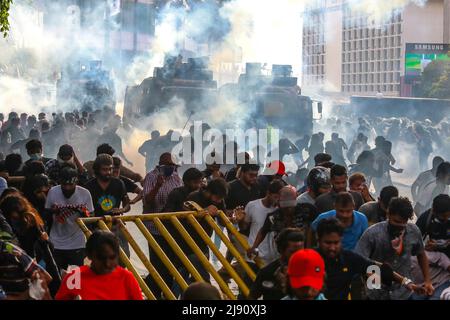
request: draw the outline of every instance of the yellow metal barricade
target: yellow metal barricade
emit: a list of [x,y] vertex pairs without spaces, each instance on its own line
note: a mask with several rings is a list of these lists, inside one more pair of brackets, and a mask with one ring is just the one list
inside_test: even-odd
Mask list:
[[[173,300],[177,298],[172,291],[172,283],[166,283],[151,262],[125,225],[126,222],[133,222],[144,237],[153,254],[157,255],[175,281],[184,292],[188,285],[178,269],[183,266],[195,281],[205,281],[210,279],[204,279],[185,254],[171,232],[165,227],[170,223],[173,227],[174,232],[178,232],[177,236],[183,239],[195,255],[203,267],[216,282],[223,293],[230,299],[235,300],[236,296],[230,288],[227,282],[216,269],[199,247],[185,227],[189,225],[218,259],[226,272],[234,281],[243,295],[248,297],[249,289],[244,280],[245,275],[253,281],[257,276],[245,258],[233,244],[213,217],[206,211],[193,202],[188,202],[184,205],[191,211],[135,215],[82,218],[77,219],[78,224],[88,238],[91,234],[92,227],[98,228],[111,232],[113,224],[117,224],[120,231],[147,270],[151,278],[158,286],[166,299]],[[215,245],[211,238],[199,222],[205,222],[219,237],[245,273],[240,275]],[[157,299],[121,247],[120,252],[120,259],[124,266],[133,273],[146,297],[153,300]],[[249,244],[233,225],[223,211],[218,211],[219,223],[227,229],[228,233],[234,236],[245,253],[249,248]],[[148,230],[142,221],[151,221],[172,250],[174,255],[179,259],[178,264],[170,260],[167,253],[159,245],[155,238]],[[262,261],[258,257],[254,261],[258,267],[262,267]]]

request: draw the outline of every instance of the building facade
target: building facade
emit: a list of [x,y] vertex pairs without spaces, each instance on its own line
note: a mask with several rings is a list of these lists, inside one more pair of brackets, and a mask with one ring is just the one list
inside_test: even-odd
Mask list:
[[310,3],[305,9],[303,17],[303,71],[302,84],[305,88],[319,86],[329,92],[340,92],[346,95],[373,95],[379,93],[386,95],[398,96],[403,92],[408,92],[402,87],[407,86],[403,80],[405,72],[405,47],[407,43],[448,43],[450,36],[450,8],[449,1],[428,0],[424,6],[410,4],[403,9],[395,12],[378,22],[372,19],[361,11],[354,10],[346,0],[321,0]]

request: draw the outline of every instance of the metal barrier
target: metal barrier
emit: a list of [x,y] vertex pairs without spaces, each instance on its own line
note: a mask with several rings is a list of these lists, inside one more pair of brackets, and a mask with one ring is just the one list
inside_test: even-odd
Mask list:
[[[162,249],[142,221],[151,221],[186,269],[196,281],[205,281],[198,271],[187,257],[177,242],[162,221],[171,223],[199,260],[201,264],[215,280],[223,293],[230,299],[235,300],[235,295],[221,275],[214,267],[193,239],[179,219],[187,221],[221,263],[225,270],[236,283],[242,293],[246,298],[249,294],[249,289],[243,278],[227,260],[215,245],[211,238],[198,222],[204,220],[212,228],[249,278],[253,281],[257,276],[245,259],[239,252],[211,215],[206,211],[193,202],[186,202],[185,206],[192,211],[135,215],[94,217],[77,219],[78,224],[88,238],[92,233],[88,226],[93,226],[111,232],[113,223],[118,224],[120,230],[134,251],[164,295],[166,299],[175,300],[177,298],[171,289],[172,283],[166,283],[147,257],[125,225],[125,221],[134,223],[145,238],[153,252],[158,256],[182,290],[189,286],[173,263]],[[131,271],[138,282],[143,292],[148,299],[154,300],[156,297],[139,274],[121,247],[120,252],[120,259],[127,269]],[[250,245],[233,225],[223,211],[218,211],[218,217],[222,225],[226,227],[228,233],[234,236],[238,243],[246,252]],[[253,260],[259,268],[264,264],[258,257]]]

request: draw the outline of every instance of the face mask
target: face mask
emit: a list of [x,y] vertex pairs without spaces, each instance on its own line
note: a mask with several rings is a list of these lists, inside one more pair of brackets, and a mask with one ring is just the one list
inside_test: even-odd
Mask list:
[[35,161],[36,160],[40,160],[42,158],[42,154],[38,153],[34,154],[32,154],[30,155],[30,159]]
[[393,238],[397,238],[401,236],[404,231],[406,227],[402,226],[398,226],[390,224],[388,224],[388,232],[392,239]]
[[168,177],[172,175],[175,169],[173,166],[162,166],[161,169],[163,170],[161,170],[164,176],[167,177]]
[[72,157],[68,160],[67,161],[63,160],[58,156],[58,162],[60,165],[67,164],[74,164],[73,157]]

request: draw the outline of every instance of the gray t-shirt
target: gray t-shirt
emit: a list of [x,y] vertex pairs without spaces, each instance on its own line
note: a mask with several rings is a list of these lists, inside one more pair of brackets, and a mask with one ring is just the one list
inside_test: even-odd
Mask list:
[[[430,278],[433,285],[436,288],[442,285],[450,280],[450,274],[449,270],[450,266],[450,260],[447,255],[441,252],[429,251],[425,251],[428,259],[429,265]],[[416,257],[412,257],[412,279],[416,284],[420,285],[424,283],[424,278]]]
[[[316,206],[318,210],[318,213],[322,213],[330,211],[335,209],[334,204],[338,193],[333,190],[329,192],[324,194],[323,194],[316,198],[315,203]],[[360,206],[364,203],[363,199],[360,193],[358,192],[353,191],[349,190],[348,192],[351,194],[354,200],[355,204],[355,210],[359,210]]]
[[297,197],[297,204],[306,203],[310,204],[315,205],[315,199],[310,196],[309,192],[305,192],[303,193]]
[[[408,223],[406,229],[403,240],[403,251],[400,256],[395,252],[392,246],[390,237],[388,233],[388,222],[384,221],[373,225],[364,232],[357,245],[354,251],[365,257],[383,263],[388,263],[392,266],[393,270],[404,276],[411,278],[411,257],[416,256],[424,251],[424,247],[420,230],[415,224]],[[411,294],[409,290],[397,283],[388,288],[383,286],[378,290],[367,290],[367,294],[370,299],[377,300],[384,300],[388,299],[395,300],[407,300]]]
[[369,224],[372,224],[380,222],[386,220],[385,215],[385,214],[381,208],[379,202],[377,201],[371,201],[364,204],[360,207],[358,211],[366,215],[367,218],[369,222]]
[[51,211],[53,215],[53,223],[51,228],[49,237],[55,248],[61,250],[72,250],[84,248],[86,240],[82,231],[76,222],[77,218],[85,216],[94,211],[91,195],[89,191],[83,187],[77,186],[75,192],[70,198],[66,198],[63,194],[60,186],[56,186],[51,188],[48,194],[45,207]]

